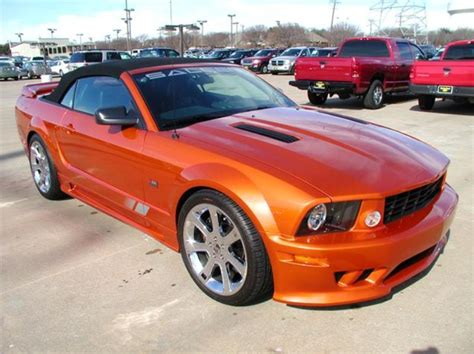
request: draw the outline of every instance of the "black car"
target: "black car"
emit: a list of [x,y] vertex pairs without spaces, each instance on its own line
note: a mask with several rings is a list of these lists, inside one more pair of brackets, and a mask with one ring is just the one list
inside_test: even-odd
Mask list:
[[418,46],[422,49],[426,56],[426,58],[430,59],[434,57],[437,52],[436,48],[432,45],[431,45],[425,44],[427,45],[420,45]]
[[217,49],[213,50],[204,56],[204,58],[208,59],[221,60],[228,58],[232,53],[236,51],[235,49]]
[[251,57],[256,54],[258,50],[252,49],[248,50],[238,50],[233,53],[227,58],[222,60],[224,62],[235,64],[241,64],[242,59],[244,58]]

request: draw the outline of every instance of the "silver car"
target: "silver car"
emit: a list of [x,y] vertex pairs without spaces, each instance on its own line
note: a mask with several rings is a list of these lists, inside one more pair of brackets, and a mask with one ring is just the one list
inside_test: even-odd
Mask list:
[[297,57],[305,57],[310,55],[310,48],[306,47],[292,47],[287,49],[279,56],[272,59],[268,65],[268,69],[271,73],[275,75],[279,73],[287,73],[294,74],[294,68]]
[[25,69],[27,78],[30,79],[35,78],[39,78],[41,75],[50,74],[52,73],[51,69],[46,65],[45,65],[43,61],[30,61],[25,64],[23,69]]
[[8,80],[10,78],[17,80],[20,78],[20,74],[18,69],[17,68],[12,62],[6,61],[0,61],[0,79],[4,80]]

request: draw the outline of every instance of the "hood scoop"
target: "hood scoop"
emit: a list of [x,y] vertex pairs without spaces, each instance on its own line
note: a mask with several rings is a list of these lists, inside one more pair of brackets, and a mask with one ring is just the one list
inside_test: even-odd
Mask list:
[[248,124],[239,124],[234,126],[235,128],[256,134],[270,138],[281,142],[288,143],[292,143],[298,141],[299,139],[291,135],[286,134],[276,131],[257,126]]

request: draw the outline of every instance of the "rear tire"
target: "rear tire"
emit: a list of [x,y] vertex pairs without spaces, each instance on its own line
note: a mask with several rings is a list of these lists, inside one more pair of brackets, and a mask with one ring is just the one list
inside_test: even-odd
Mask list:
[[379,80],[374,80],[371,84],[369,89],[365,95],[364,98],[364,102],[363,100],[364,107],[371,109],[378,109],[382,107],[383,105],[384,94],[383,87],[383,83]]
[[418,103],[420,110],[424,111],[428,111],[432,109],[434,105],[435,101],[435,97],[433,96],[426,95],[422,95],[418,97]]
[[251,221],[242,209],[234,202],[223,194],[213,190],[200,190],[192,195],[184,204],[179,213],[178,224],[178,237],[180,244],[180,253],[187,269],[193,280],[206,295],[224,304],[235,306],[249,305],[265,298],[273,291],[273,284],[271,266],[262,239]]
[[260,73],[263,74],[268,74],[268,67],[267,65],[263,65],[260,70]]
[[60,189],[60,185],[57,174],[57,171],[52,160],[45,144],[41,138],[37,135],[33,135],[29,142],[29,153],[30,167],[35,185],[42,196],[47,199],[52,200],[60,200],[69,198],[69,196]]
[[328,95],[327,93],[321,94],[317,94],[310,91],[307,92],[307,93],[309,101],[314,105],[321,105],[325,103],[327,99]]

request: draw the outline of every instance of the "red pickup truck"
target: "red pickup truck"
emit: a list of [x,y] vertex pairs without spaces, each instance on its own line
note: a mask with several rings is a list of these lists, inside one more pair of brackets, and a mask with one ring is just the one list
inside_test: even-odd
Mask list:
[[420,48],[406,39],[375,37],[363,37],[361,38],[351,38],[344,41],[335,57],[324,58],[312,57],[299,58],[296,63],[295,74],[295,81],[290,81],[290,85],[301,89],[308,90],[308,98],[312,104],[323,104],[329,95],[337,94],[342,100],[354,95],[364,97],[364,107],[372,109],[376,109],[382,107],[385,94],[395,92],[408,91],[410,70],[414,60],[426,57]]
[[459,101],[474,103],[474,39],[468,40],[458,41],[448,44],[439,61],[422,61],[416,62],[411,71],[410,78],[410,91],[418,96],[419,106],[421,110],[430,110],[433,106],[437,97]]

